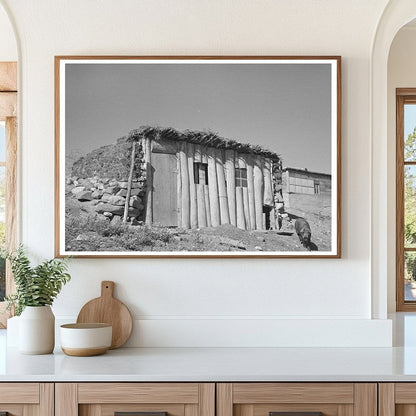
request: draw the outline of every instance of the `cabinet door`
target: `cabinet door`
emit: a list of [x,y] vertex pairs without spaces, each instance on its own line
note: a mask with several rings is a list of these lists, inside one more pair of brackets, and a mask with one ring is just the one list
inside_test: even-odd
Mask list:
[[416,416],[416,383],[379,383],[379,416]]
[[55,387],[55,400],[56,404],[55,411],[55,416],[112,416],[123,413],[130,416],[215,416],[215,384],[211,383],[58,383]]
[[0,415],[15,416],[54,416],[54,387],[52,383],[0,383]]
[[377,416],[377,385],[373,383],[233,383],[222,383],[217,385],[217,416]]

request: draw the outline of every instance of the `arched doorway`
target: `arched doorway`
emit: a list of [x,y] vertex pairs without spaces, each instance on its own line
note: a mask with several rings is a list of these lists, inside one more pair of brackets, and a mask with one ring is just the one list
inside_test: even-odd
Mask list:
[[388,4],[380,20],[373,43],[371,67],[371,109],[372,121],[371,125],[372,147],[372,193],[371,197],[372,205],[372,234],[371,238],[372,270],[372,317],[376,319],[385,319],[387,315],[387,298],[392,289],[390,276],[395,267],[395,231],[394,222],[395,214],[394,181],[395,176],[391,169],[391,161],[389,157],[389,148],[388,121],[389,117],[388,106],[388,60],[390,48],[394,38],[401,28],[416,17],[416,3],[412,0],[399,0]]

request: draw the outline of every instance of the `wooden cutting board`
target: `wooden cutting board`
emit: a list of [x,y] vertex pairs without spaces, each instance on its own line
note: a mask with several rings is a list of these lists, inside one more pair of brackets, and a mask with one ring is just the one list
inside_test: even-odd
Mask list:
[[132,330],[132,317],[127,307],[120,301],[113,297],[113,293],[115,284],[111,281],[103,281],[101,284],[101,296],[90,301],[83,306],[77,317],[77,323],[107,323],[112,325],[112,340],[111,349],[117,348],[123,345],[130,337]]

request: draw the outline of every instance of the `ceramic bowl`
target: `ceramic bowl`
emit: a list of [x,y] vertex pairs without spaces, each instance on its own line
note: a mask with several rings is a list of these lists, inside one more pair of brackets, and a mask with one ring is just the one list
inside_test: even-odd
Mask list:
[[112,339],[112,326],[105,323],[73,323],[69,324],[61,325],[60,332],[61,348],[65,354],[73,356],[90,356],[103,354],[110,348]]

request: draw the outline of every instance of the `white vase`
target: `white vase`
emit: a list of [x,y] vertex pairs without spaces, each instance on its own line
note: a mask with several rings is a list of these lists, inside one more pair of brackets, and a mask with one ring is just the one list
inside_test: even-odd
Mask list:
[[19,321],[19,351],[24,354],[48,354],[53,352],[55,337],[55,318],[50,306],[26,306],[21,315]]

